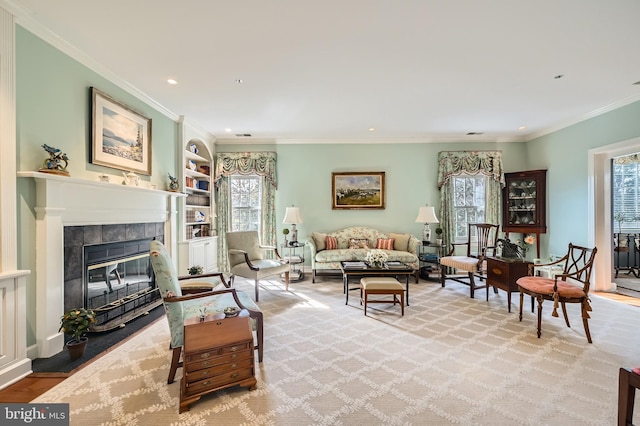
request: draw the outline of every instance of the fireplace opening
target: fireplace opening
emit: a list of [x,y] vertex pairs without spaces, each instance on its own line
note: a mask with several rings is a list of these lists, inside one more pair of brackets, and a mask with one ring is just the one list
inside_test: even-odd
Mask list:
[[92,331],[104,331],[123,326],[127,322],[141,315],[147,314],[149,310],[162,303],[150,262],[149,253],[151,238],[145,239],[89,245],[83,246],[83,277],[84,287],[83,292],[84,306],[95,311],[96,315],[96,324],[92,327]]

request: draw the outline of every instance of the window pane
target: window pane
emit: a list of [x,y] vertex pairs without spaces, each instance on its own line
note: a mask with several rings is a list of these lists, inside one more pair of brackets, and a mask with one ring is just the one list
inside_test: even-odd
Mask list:
[[255,230],[260,232],[261,204],[261,178],[256,175],[235,175],[230,177],[231,205],[231,231],[238,231]]
[[639,198],[640,194],[639,184],[640,180],[640,159],[637,153],[632,155],[614,158],[612,162],[613,226],[614,232],[630,232],[640,229],[640,202]]
[[453,182],[454,186],[454,225],[455,232],[454,239],[457,241],[466,241],[468,238],[467,234],[468,230],[468,223],[480,223],[485,221],[485,178],[481,176],[462,175],[454,178]]

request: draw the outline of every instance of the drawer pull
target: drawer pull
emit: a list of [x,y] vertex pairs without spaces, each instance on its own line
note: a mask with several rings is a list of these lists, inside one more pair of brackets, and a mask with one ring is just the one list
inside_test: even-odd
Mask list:
[[222,321],[221,323],[220,321],[215,324],[217,325],[222,325]]
[[209,364],[209,362],[208,361],[205,361],[201,362],[201,365],[204,366],[208,366]]
[[204,353],[199,356],[202,358],[207,358],[211,356],[211,354],[209,353]]
[[230,351],[233,352],[237,351],[241,348],[240,347],[234,346],[230,348]]
[[501,270],[497,268],[493,268],[492,271],[494,273],[497,275],[502,275],[502,271]]
[[232,354],[230,358],[233,359],[237,358],[238,356],[238,354]]
[[239,373],[235,373],[231,375],[230,378],[237,378],[239,375]]
[[237,364],[233,363],[235,364],[231,364],[230,368],[232,369],[236,369],[237,368]]
[[210,384],[212,382],[208,381],[205,381],[201,383],[203,384],[201,385],[205,386]]

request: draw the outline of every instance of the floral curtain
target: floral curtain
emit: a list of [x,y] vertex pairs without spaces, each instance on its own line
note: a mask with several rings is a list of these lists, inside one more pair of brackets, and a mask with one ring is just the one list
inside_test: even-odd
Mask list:
[[501,220],[501,191],[505,184],[501,153],[501,151],[444,151],[438,153],[438,186],[441,192],[440,220],[443,231],[443,242],[448,248],[453,241],[454,232],[453,183],[452,177],[464,174],[475,175],[484,175],[489,179],[486,187],[487,203],[485,207],[485,222],[499,224]]
[[228,271],[228,263],[227,248],[225,236],[226,232],[230,230],[231,216],[231,210],[229,176],[238,174],[245,175],[257,175],[262,177],[262,211],[260,240],[262,244],[276,246],[275,192],[277,188],[276,165],[276,152],[243,152],[241,153],[220,153],[216,155],[216,165],[214,180],[217,196],[217,232],[219,236],[218,247],[218,262],[220,269],[224,271]]

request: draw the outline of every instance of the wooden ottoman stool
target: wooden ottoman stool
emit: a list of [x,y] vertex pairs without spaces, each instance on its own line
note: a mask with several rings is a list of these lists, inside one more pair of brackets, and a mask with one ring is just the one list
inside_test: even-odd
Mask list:
[[[395,278],[387,277],[366,277],[360,279],[361,305],[364,304],[364,315],[367,316],[367,304],[370,303],[394,303],[392,304],[400,303],[402,316],[404,315],[404,288]],[[368,297],[373,294],[378,295],[392,295],[393,299],[391,300],[386,299],[380,300],[369,300]]]

